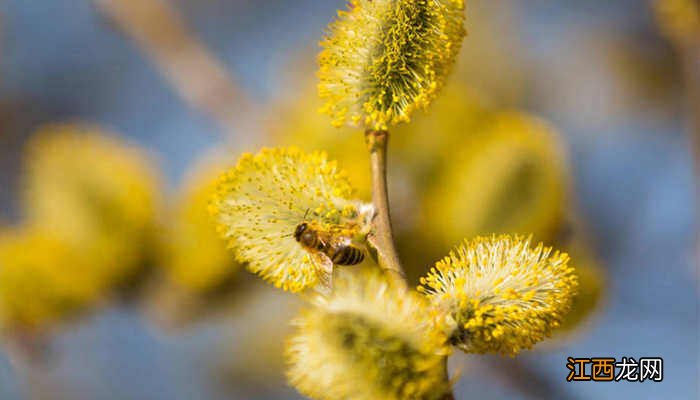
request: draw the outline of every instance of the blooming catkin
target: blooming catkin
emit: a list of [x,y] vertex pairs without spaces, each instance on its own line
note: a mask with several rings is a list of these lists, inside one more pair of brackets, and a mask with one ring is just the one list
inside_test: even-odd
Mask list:
[[352,188],[344,173],[338,169],[335,162],[329,161],[323,152],[304,153],[296,147],[264,149],[257,154],[244,154],[236,166],[221,177],[210,204],[210,211],[216,220],[219,233],[226,239],[238,260],[247,264],[248,268],[276,286],[292,292],[296,292],[316,286],[323,278],[312,253],[297,242],[293,235],[298,225],[304,222],[312,223],[320,229],[331,231],[342,231],[344,235],[358,242],[363,242],[369,232],[373,210],[371,206],[352,199]]
[[358,274],[347,280],[341,280],[335,285],[333,294],[315,307],[304,311],[294,323],[298,330],[287,343],[286,356],[289,367],[287,373],[289,382],[304,395],[317,400],[333,400],[338,399],[359,400],[440,399],[449,388],[443,365],[446,352],[444,337],[428,319],[427,305],[419,295],[390,285],[378,274]]
[[454,62],[464,36],[464,0],[352,0],[347,11],[339,12],[339,18],[329,26],[327,37],[321,43],[323,50],[319,56],[319,93],[325,104],[321,111],[331,116],[336,127],[347,124],[378,130],[386,129],[391,125],[408,121],[415,108],[425,108],[432,101],[443,84]]
[[468,353],[499,353],[513,356],[547,337],[558,325],[571,306],[578,284],[573,268],[568,265],[568,255],[559,252],[551,253],[551,248],[546,248],[541,244],[531,249],[529,239],[503,235],[477,238],[459,245],[450,255],[437,263],[421,281],[420,291],[426,295],[433,305],[439,323],[450,337],[450,342]]

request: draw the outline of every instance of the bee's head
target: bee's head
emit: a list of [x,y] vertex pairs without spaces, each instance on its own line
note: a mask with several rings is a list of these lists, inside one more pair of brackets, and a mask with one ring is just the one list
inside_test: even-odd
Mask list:
[[304,222],[296,226],[296,228],[294,234],[295,239],[298,241],[300,241],[301,235],[305,232],[308,227],[308,223]]

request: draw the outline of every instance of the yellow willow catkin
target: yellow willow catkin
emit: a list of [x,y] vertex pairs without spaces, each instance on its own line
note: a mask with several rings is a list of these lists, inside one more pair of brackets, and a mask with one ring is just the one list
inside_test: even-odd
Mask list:
[[327,37],[321,43],[323,50],[319,56],[319,93],[325,104],[321,111],[331,116],[334,126],[348,124],[378,130],[409,120],[415,109],[427,107],[441,88],[455,60],[465,34],[464,23],[464,0],[354,0],[349,3],[349,10],[339,12],[339,18],[329,25]]
[[294,94],[293,99],[288,99],[275,105],[268,111],[270,122],[268,128],[269,134],[273,142],[279,145],[295,145],[306,151],[322,150],[327,152],[330,157],[338,161],[344,168],[356,189],[358,199],[369,200],[371,183],[369,166],[369,156],[363,136],[363,132],[347,127],[340,129],[331,128],[328,124],[327,117],[317,112],[321,102],[316,93],[315,87],[306,83],[302,78],[303,84],[294,86],[293,90]]
[[32,137],[27,146],[24,164],[24,200],[22,204],[29,224],[50,232],[59,238],[80,249],[83,254],[91,258],[93,267],[102,273],[108,286],[118,286],[130,281],[144,266],[154,251],[156,230],[159,223],[159,211],[162,205],[158,175],[148,156],[145,152],[96,126],[88,124],[52,124],[40,128]]
[[607,282],[605,270],[600,264],[597,258],[583,241],[575,241],[566,245],[566,250],[575,262],[573,266],[579,282],[577,293],[573,300],[571,310],[563,319],[560,326],[554,331],[554,336],[562,342],[566,342],[568,338],[574,337],[591,326],[591,317],[601,310],[601,305],[605,300],[607,289]]
[[695,41],[697,43],[700,39],[700,5],[697,0],[654,0],[653,4],[657,22],[663,34],[678,44]]
[[321,273],[312,253],[298,243],[293,235],[298,225],[304,222],[312,223],[324,230],[343,230],[345,235],[359,241],[364,241],[370,229],[370,221],[373,215],[372,206],[353,199],[353,190],[344,172],[339,170],[335,162],[329,161],[323,152],[306,153],[294,147],[262,149],[258,154],[244,154],[236,166],[220,178],[209,208],[217,223],[218,231],[227,241],[239,261],[246,263],[249,269],[277,287],[294,292],[314,287],[322,281]]
[[235,261],[226,248],[226,244],[216,232],[216,225],[207,211],[207,207],[215,190],[221,175],[228,168],[221,162],[208,161],[195,169],[184,183],[179,197],[167,221],[162,247],[162,264],[170,281],[185,291],[197,294],[206,294],[221,287],[231,281],[242,268],[241,264]]
[[468,353],[499,353],[513,356],[549,336],[569,310],[578,286],[577,278],[566,254],[554,252],[540,244],[531,249],[529,240],[516,236],[502,236],[480,237],[463,243],[455,248],[450,255],[437,263],[421,281],[420,291],[426,295],[433,305],[439,323],[450,338],[451,343]]
[[565,217],[570,180],[565,150],[559,133],[545,121],[525,113],[510,111],[494,113],[484,118],[475,134],[470,135],[452,149],[449,163],[442,174],[436,175],[434,187],[427,192],[424,222],[445,247],[463,238],[499,232],[515,234],[533,234],[537,240],[551,241],[560,230]]
[[364,400],[441,399],[449,389],[443,363],[446,353],[445,338],[430,320],[426,302],[416,293],[392,286],[376,272],[359,274],[339,281],[330,297],[321,300],[315,307],[305,310],[294,323],[297,330],[287,343],[286,356],[289,367],[287,373],[289,382],[304,395],[317,400]]
[[23,227],[6,229],[0,232],[0,331],[44,331],[76,314],[93,306],[103,293],[103,280],[97,270],[79,250],[50,234]]

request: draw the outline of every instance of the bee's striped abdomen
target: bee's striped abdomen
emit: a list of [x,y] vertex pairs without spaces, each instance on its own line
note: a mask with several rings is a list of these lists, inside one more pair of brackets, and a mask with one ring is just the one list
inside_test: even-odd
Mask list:
[[354,265],[358,264],[363,261],[364,257],[364,252],[360,249],[355,247],[349,246],[345,246],[340,248],[339,248],[331,258],[334,264],[339,265]]

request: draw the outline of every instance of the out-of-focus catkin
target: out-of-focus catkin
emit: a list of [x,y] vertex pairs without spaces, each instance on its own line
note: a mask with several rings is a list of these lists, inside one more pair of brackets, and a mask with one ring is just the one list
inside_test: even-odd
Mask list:
[[449,163],[444,174],[438,176],[436,184],[426,197],[424,216],[426,228],[440,239],[444,247],[464,237],[471,237],[499,232],[513,234],[532,234],[537,240],[551,241],[560,230],[565,217],[570,182],[570,178],[566,163],[566,152],[558,132],[543,120],[527,114],[511,111],[493,113],[483,120],[478,130],[453,148]]
[[0,332],[45,332],[54,326],[94,306],[104,293],[104,281],[90,261],[78,249],[48,233],[24,227],[4,229],[0,234]]
[[141,271],[155,251],[155,234],[159,221],[159,213],[162,206],[158,176],[148,156],[140,149],[127,143],[95,126],[86,124],[54,124],[39,129],[31,139],[27,147],[24,166],[24,206],[28,224],[48,232],[80,250],[83,255],[90,258],[92,266],[101,273],[108,287],[120,286],[129,282]]
[[695,0],[654,0],[653,5],[657,22],[663,34],[674,42],[679,44],[692,43],[700,43],[700,4]]
[[197,167],[184,182],[181,192],[167,220],[162,249],[162,263],[169,280],[180,288],[195,294],[206,294],[229,283],[242,267],[227,250],[225,241],[216,232],[216,225],[209,214],[207,209],[220,177],[228,169],[223,162],[207,160]]
[[429,318],[428,306],[419,295],[390,285],[383,277],[375,273],[355,275],[339,281],[331,297],[322,300],[314,307],[304,311],[294,323],[297,330],[287,343],[286,356],[289,366],[287,374],[290,383],[304,395],[317,400],[349,399],[358,400],[441,399],[449,389],[443,366],[446,351],[444,337]]

